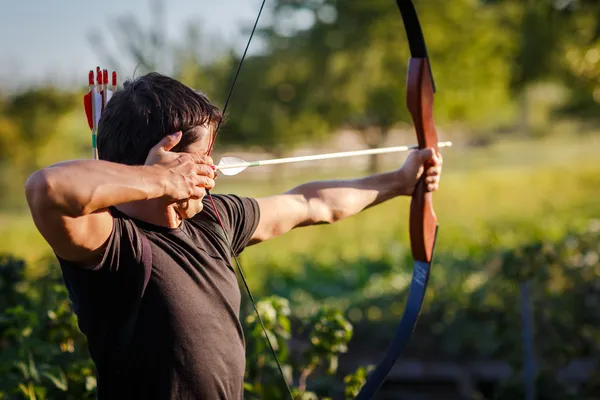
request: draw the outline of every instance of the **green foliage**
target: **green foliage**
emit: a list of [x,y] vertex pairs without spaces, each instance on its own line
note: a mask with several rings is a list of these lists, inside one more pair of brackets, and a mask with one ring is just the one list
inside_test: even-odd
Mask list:
[[[61,91],[53,87],[45,87],[28,90],[17,94],[9,99],[3,111],[10,119],[14,125],[5,129],[10,130],[18,136],[8,143],[9,151],[3,156],[0,152],[0,161],[21,162],[28,167],[38,167],[37,160],[38,153],[43,146],[49,142],[56,131],[60,119],[73,109],[76,103],[76,96],[72,93]],[[11,130],[16,128],[16,132]]]
[[[267,336],[276,354],[281,361],[286,382],[292,382],[292,367],[285,363],[289,355],[289,349],[287,343],[291,333],[291,327],[289,317],[290,311],[287,299],[271,297],[256,302],[256,312],[247,316],[246,321],[247,335],[255,339],[247,344],[246,382],[245,386],[247,398],[281,398],[286,392],[278,367],[268,345]],[[264,330],[258,318],[256,313],[260,316],[264,324]]]
[[[527,279],[533,286],[536,352],[543,365],[535,383],[540,397],[552,399],[593,399],[600,390],[600,377],[595,370],[583,383],[556,380],[556,371],[579,357],[598,362],[599,347],[598,228],[582,233],[579,227],[599,214],[598,140],[578,135],[573,125],[558,124],[547,116],[575,116],[587,123],[598,118],[600,5],[597,1],[416,1],[426,37],[437,87],[435,114],[439,129],[471,142],[495,141],[496,145],[483,149],[456,147],[444,154],[446,167],[442,190],[436,194],[436,210],[443,224],[429,291],[418,330],[407,355],[455,360],[490,359],[509,362],[515,373],[493,392],[496,399],[522,398],[519,283]],[[407,47],[401,19],[393,1],[280,1],[276,1],[270,24],[261,31],[264,48],[246,59],[218,145],[257,147],[281,154],[302,144],[312,145],[345,128],[359,130],[366,145],[375,147],[389,138],[390,127],[411,122],[404,105]],[[244,253],[245,264],[252,266],[251,287],[276,295],[259,301],[258,308],[296,398],[354,397],[364,382],[370,369],[349,370],[342,360],[357,348],[388,342],[401,315],[412,265],[406,237],[406,207],[395,200],[335,225],[297,231]],[[0,248],[27,258],[27,263],[12,256],[0,256],[0,399],[90,399],[95,397],[95,371],[55,263],[41,257],[49,252],[28,216],[0,214]],[[89,140],[80,94],[43,86],[0,96],[0,205],[24,207],[22,189],[25,178],[34,168],[69,157],[89,157]],[[137,74],[163,66],[167,54],[174,54],[174,75],[223,104],[240,56],[213,39],[208,47],[205,33],[189,27],[185,43],[165,43],[158,23],[148,30],[136,19],[119,18],[114,30],[124,53],[140,64]],[[551,104],[562,113],[545,115],[540,125],[567,132],[559,141],[520,142],[491,135],[505,124],[514,124],[520,92],[542,80],[554,82],[568,93]],[[282,398],[286,394],[257,319],[249,315],[245,325],[248,339],[247,398]],[[218,190],[250,195],[269,195],[310,179],[355,176],[357,171],[327,175],[316,168],[308,175],[266,186],[245,178],[220,182]],[[105,60],[116,66],[117,58],[98,47]],[[152,15],[161,18],[158,5]]]
[[[219,138],[221,145],[241,145],[247,147],[257,147],[278,154],[288,151],[299,145],[318,139],[331,132],[331,128],[321,116],[311,97],[312,86],[308,84],[313,72],[309,63],[297,50],[291,49],[287,51],[278,51],[268,56],[255,56],[246,60],[236,85],[228,111],[228,119]],[[231,78],[228,78],[220,90],[224,93],[228,92]],[[230,72],[240,62],[237,58],[230,58]]]
[[[536,389],[540,396],[551,399],[592,398],[600,383],[596,372],[581,381],[557,380],[555,374],[577,358],[600,361],[600,322],[597,311],[600,300],[600,289],[596,283],[600,268],[600,221],[592,221],[587,231],[570,233],[559,240],[525,243],[512,250],[492,251],[476,259],[454,259],[450,253],[439,253],[420,323],[407,351],[409,356],[436,357],[450,360],[485,359],[508,362],[514,374],[495,389],[493,399],[510,399],[522,396],[520,307],[518,301],[518,283],[525,278],[532,283],[535,326],[535,348],[541,367],[536,380]],[[405,292],[397,286],[394,292],[371,293],[367,290],[356,297],[349,286],[336,294],[333,304],[340,305],[339,299],[348,298],[345,308],[332,308],[330,299],[305,286],[305,296],[314,296],[314,311],[302,317],[293,310],[303,308],[306,304],[290,304],[285,298],[271,296],[257,302],[257,308],[297,399],[318,399],[335,398],[343,391],[346,398],[354,398],[373,366],[350,371],[337,363],[337,356],[391,340],[402,309]],[[0,394],[9,399],[92,399],[95,393],[94,368],[85,349],[85,340],[78,330],[64,287],[55,274],[24,283],[23,261],[5,256],[0,264],[3,309],[0,324],[2,339]],[[247,355],[246,398],[275,399],[285,397],[285,389],[257,318],[252,313],[244,320],[248,341]],[[389,258],[373,269],[373,280],[395,281],[404,280],[404,268],[398,269],[396,263],[410,264],[410,260]],[[314,269],[307,271],[309,280],[334,288],[339,281]],[[444,270],[452,271],[453,280],[441,280]],[[349,323],[344,314],[356,321],[356,328]],[[357,311],[370,318],[355,318]],[[345,374],[342,387],[340,373]]]
[[[308,335],[308,339],[312,346],[303,354],[307,362],[302,375],[306,376],[324,362],[326,366],[326,373],[331,374],[335,373],[338,368],[338,356],[348,351],[347,343],[351,340],[353,331],[352,325],[346,320],[340,311],[326,307],[322,307],[313,316],[306,321],[305,326]],[[301,378],[300,386],[302,387],[303,383]]]
[[[331,1],[315,2],[304,2],[281,0],[276,3],[273,27],[268,33],[268,39],[273,46],[302,49],[303,59],[309,60],[312,70],[308,84],[313,86],[311,92],[315,100],[325,112],[326,118],[334,126],[345,125],[362,131],[367,144],[375,146],[382,143],[390,127],[400,122],[411,122],[404,100],[406,68],[409,52],[400,16],[394,1],[344,2]],[[510,78],[507,61],[513,56],[511,31],[504,31],[504,35],[498,35],[502,14],[491,12],[477,2],[462,0],[453,2],[441,1],[419,2],[417,5],[428,47],[435,79],[440,90],[436,98],[436,118],[439,123],[459,122],[479,126],[501,121],[503,117],[498,111],[509,103],[507,87]],[[288,24],[300,15],[314,22],[309,29],[289,28]],[[380,130],[379,136],[370,131],[376,128]],[[281,19],[289,23],[284,26]]]
[[370,373],[375,369],[375,365],[370,365],[372,366],[358,368],[355,372],[344,377],[345,389],[344,395],[346,399],[354,399],[358,394],[360,390],[366,381]]
[[0,258],[0,276],[2,287],[2,309],[0,317],[0,333],[2,337],[0,359],[0,373],[3,378],[0,383],[0,398],[13,399],[66,399],[95,399],[96,380],[93,365],[87,352],[85,338],[78,328],[76,318],[72,311],[66,290],[58,273],[56,265],[51,265],[51,274],[34,281],[24,279],[25,264],[20,260],[4,255]]
[[250,314],[246,319],[246,328],[251,339],[247,347],[247,362],[245,390],[247,398],[276,399],[286,397],[286,391],[275,360],[270,351],[265,335],[266,333],[278,358],[281,362],[286,381],[291,385],[297,377],[298,386],[293,388],[294,399],[323,399],[307,389],[307,380],[319,367],[325,364],[327,374],[334,374],[338,369],[338,354],[345,353],[352,334],[352,327],[339,311],[328,308],[317,309],[316,313],[303,322],[303,330],[307,337],[309,344],[303,354],[303,361],[296,362],[290,355],[289,341],[292,337],[289,305],[288,300],[275,296],[271,296],[256,302],[256,309],[264,324],[264,331],[255,313]]
[[[17,204],[22,203],[22,190],[26,175],[44,163],[44,152],[62,132],[60,132],[63,122],[76,105],[81,104],[77,102],[77,93],[60,90],[50,86],[45,87],[31,88],[0,99],[0,207],[10,206],[16,208]],[[61,151],[69,147],[61,143]],[[16,199],[16,190],[20,198]]]

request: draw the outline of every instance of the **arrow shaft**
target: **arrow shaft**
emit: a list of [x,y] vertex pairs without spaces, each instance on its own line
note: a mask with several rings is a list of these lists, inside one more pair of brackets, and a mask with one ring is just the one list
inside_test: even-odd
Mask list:
[[[229,165],[215,166],[216,170],[251,167],[269,165],[274,165],[301,162],[340,158],[369,155],[392,153],[406,151],[419,148],[416,144],[411,146],[399,146],[375,149],[340,152],[315,155],[291,157],[266,160],[255,161]],[[440,142],[437,147],[447,147],[451,146],[451,142]]]

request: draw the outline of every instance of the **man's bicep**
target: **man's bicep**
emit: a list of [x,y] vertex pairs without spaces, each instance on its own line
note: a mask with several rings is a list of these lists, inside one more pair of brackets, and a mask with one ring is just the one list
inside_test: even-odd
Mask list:
[[257,199],[260,211],[260,219],[256,229],[252,237],[250,244],[255,244],[278,236],[298,227],[312,225],[325,222],[323,207],[317,197],[308,196],[304,194],[290,192],[283,194]]
[[43,212],[33,212],[32,215],[37,228],[56,254],[63,259],[84,265],[89,265],[99,261],[102,257],[102,250],[112,232],[113,226],[113,218],[109,211],[102,211],[79,217],[72,217],[62,214],[57,210],[47,210]]

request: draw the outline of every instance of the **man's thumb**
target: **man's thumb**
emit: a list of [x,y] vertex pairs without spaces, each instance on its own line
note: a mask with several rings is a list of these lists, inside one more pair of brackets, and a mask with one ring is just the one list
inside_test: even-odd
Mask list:
[[434,153],[433,149],[429,148],[424,148],[426,149],[421,149],[417,151],[417,158],[421,164],[423,164],[434,157]]
[[177,145],[180,141],[182,136],[182,132],[178,131],[163,138],[155,147],[158,150],[169,151]]

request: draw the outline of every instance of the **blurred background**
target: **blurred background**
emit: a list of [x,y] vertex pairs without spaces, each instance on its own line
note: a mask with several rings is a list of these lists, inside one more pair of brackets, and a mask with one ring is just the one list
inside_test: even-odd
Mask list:
[[[421,318],[409,346],[392,371],[378,399],[600,399],[600,2],[589,0],[416,0],[437,87],[434,112],[440,140],[452,140],[455,146],[444,150],[444,176],[434,199],[440,226],[436,257]],[[48,2],[24,0],[5,3],[0,18],[0,283],[0,399],[79,399],[95,397],[94,371],[53,256],[31,221],[24,197],[24,182],[34,170],[60,161],[91,157],[91,141],[83,106],[88,71],[98,66],[119,72],[119,81],[156,70],[201,90],[222,107],[261,2],[255,0],[145,0],[90,2],[71,0]],[[216,144],[214,158],[234,154],[248,160],[416,143],[405,101],[405,83],[409,50],[400,14],[393,0],[268,0]],[[352,398],[368,370],[360,368],[379,362],[401,317],[413,267],[408,236],[409,198],[396,199],[332,226],[304,228],[245,251],[240,259],[254,293],[281,316],[270,324],[288,375],[304,398]],[[220,177],[215,192],[251,196],[270,195],[310,180],[358,177],[399,167],[405,154],[250,169],[235,177]],[[246,320],[248,344],[247,398],[284,398],[270,355],[250,315]],[[310,339],[322,334],[323,320],[342,334],[329,342]],[[328,367],[314,362],[315,358],[328,360]]]

